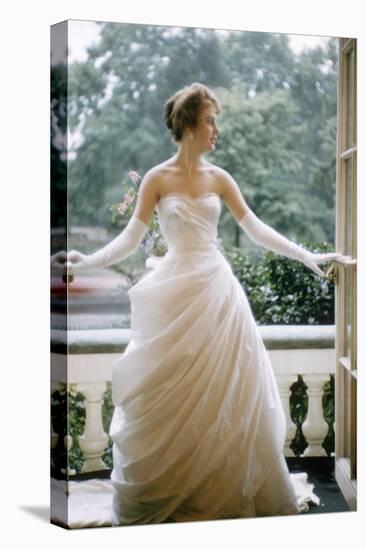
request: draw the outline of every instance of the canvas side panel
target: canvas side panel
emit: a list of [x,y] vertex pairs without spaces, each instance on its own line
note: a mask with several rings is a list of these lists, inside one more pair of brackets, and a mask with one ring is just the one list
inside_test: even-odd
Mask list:
[[68,60],[67,55],[68,33],[68,21],[51,26],[50,113],[51,201],[51,232],[50,252],[51,258],[51,285],[50,294],[51,316],[51,381],[50,385],[51,399],[50,407],[51,417],[50,421],[51,459],[51,522],[68,528],[68,505],[67,498],[68,470],[68,459],[65,444],[67,433],[67,339],[67,284],[62,262],[67,250],[67,120]]

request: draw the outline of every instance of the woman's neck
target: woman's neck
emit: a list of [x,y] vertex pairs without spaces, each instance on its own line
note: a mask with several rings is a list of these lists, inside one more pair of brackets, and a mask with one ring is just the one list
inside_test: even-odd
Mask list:
[[188,143],[180,143],[176,155],[173,157],[177,166],[181,167],[187,174],[191,175],[193,171],[197,170],[203,167],[205,163],[202,157],[201,152],[194,148],[194,146]]

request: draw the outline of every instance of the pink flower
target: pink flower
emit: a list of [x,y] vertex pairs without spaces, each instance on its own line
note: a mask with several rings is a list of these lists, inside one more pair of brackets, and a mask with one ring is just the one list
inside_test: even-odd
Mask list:
[[121,215],[123,215],[125,212],[127,208],[127,205],[126,205],[122,203],[117,207],[117,212]]
[[133,202],[134,198],[131,196],[127,194],[123,197],[123,199],[119,204],[117,208],[117,212],[121,215],[123,215],[126,211],[131,203]]
[[141,176],[135,171],[132,170],[128,172],[128,175],[134,184],[137,185],[141,178]]

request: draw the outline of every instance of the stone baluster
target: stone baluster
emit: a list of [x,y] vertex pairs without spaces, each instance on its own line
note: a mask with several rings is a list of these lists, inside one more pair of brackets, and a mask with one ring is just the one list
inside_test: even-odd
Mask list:
[[329,374],[308,374],[303,376],[303,380],[307,387],[308,400],[308,411],[307,416],[302,426],[302,430],[308,444],[302,456],[326,456],[326,452],[322,444],[328,432],[328,425],[324,418],[322,400],[325,385],[329,380]]
[[107,446],[108,442],[108,435],[104,432],[102,420],[102,399],[103,395],[106,390],[106,382],[88,383],[77,384],[77,390],[85,396],[86,404],[86,415],[85,428],[83,434],[78,438],[80,447],[84,454],[85,460],[84,464],[82,468],[82,472],[90,472],[108,468],[102,459],[103,452]]
[[276,378],[280,396],[282,404],[286,419],[286,437],[285,441],[284,452],[285,456],[295,456],[290,446],[291,443],[296,433],[296,424],[292,420],[290,410],[290,402],[291,388],[292,384],[296,382],[298,378],[297,375],[277,375]]

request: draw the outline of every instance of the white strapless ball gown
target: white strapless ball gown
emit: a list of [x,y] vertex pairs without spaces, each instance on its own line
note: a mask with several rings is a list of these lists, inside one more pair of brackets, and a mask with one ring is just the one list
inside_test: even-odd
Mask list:
[[113,492],[112,525],[119,525],[293,514],[308,510],[308,501],[320,504],[305,474],[290,474],[283,453],[286,427],[284,414],[272,368],[244,291],[217,245],[217,227],[221,209],[221,198],[213,192],[195,198],[179,193],[170,193],[159,200],[157,207],[161,230],[168,245],[168,252],[155,268],[130,289],[132,339],[113,369],[112,389],[115,408],[110,430],[113,441],[113,469],[111,477]]

